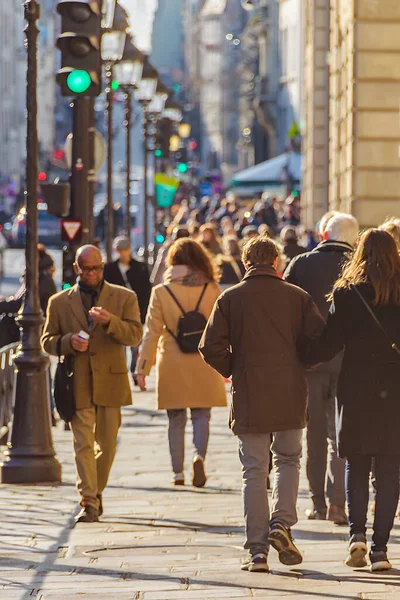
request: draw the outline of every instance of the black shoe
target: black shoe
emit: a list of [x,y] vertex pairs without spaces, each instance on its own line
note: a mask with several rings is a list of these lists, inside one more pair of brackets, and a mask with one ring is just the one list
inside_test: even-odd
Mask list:
[[99,520],[99,514],[98,510],[93,507],[89,505],[82,508],[82,509],[76,518],[76,522],[79,523],[91,523],[98,522]]
[[202,457],[196,456],[193,460],[193,486],[199,488],[204,487],[207,480],[204,467],[204,461]]
[[268,573],[269,569],[267,561],[267,553],[258,553],[253,555],[250,555],[246,562],[241,565],[241,570],[252,572],[264,572]]
[[392,566],[387,557],[387,553],[384,551],[379,551],[371,551],[369,555],[371,563],[371,572],[376,572],[390,570]]
[[98,515],[100,518],[103,514],[103,511],[102,496],[103,495],[99,494],[97,496],[99,503],[98,511]]
[[352,568],[362,568],[367,566],[367,562],[366,558],[368,550],[367,549],[366,537],[362,534],[355,534],[350,538],[349,549],[349,555],[345,563],[348,566]]
[[269,542],[278,553],[280,562],[285,565],[292,566],[302,563],[303,559],[302,555],[295,545],[292,538],[290,529],[279,523],[276,523],[271,526],[268,538]]
[[308,520],[326,520],[327,516],[327,510],[325,509],[319,509],[313,508],[315,509],[307,509],[305,512],[306,515]]
[[54,409],[53,411],[52,409],[51,414],[51,423],[52,427],[56,427],[57,425],[57,420]]

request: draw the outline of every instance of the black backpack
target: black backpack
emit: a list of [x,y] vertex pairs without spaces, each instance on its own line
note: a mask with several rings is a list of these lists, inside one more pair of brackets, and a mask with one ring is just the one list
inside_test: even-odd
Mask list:
[[207,284],[205,284],[197,304],[194,311],[185,312],[181,304],[168,286],[164,286],[182,312],[178,322],[177,331],[176,335],[167,328],[168,331],[176,341],[182,353],[198,353],[198,348],[202,335],[207,324],[207,319],[199,312],[199,308],[207,288]]

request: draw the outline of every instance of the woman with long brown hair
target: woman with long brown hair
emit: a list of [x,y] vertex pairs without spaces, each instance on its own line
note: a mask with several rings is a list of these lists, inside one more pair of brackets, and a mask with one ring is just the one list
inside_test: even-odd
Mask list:
[[339,379],[337,401],[337,419],[339,454],[346,459],[346,491],[349,514],[350,536],[349,555],[345,564],[351,567],[363,567],[367,565],[366,525],[369,496],[369,476],[373,458],[375,462],[376,488],[375,512],[370,559],[372,572],[392,568],[387,556],[387,545],[395,517],[399,495],[400,439],[400,352],[395,348],[400,346],[400,258],[394,239],[386,231],[371,229],[363,233],[353,256],[334,286],[331,309],[326,326],[319,340],[308,347],[309,363],[326,362],[344,349],[343,363]]
[[206,482],[204,463],[208,444],[211,407],[226,406],[226,392],[223,378],[203,361],[197,349],[202,334],[215,302],[219,296],[218,271],[204,248],[193,240],[185,238],[175,241],[169,249],[166,261],[167,269],[164,276],[164,284],[153,288],[146,320],[145,336],[142,343],[137,370],[138,383],[143,392],[146,388],[146,379],[152,367],[154,355],[157,351],[156,363],[158,408],[167,410],[169,422],[169,443],[173,472],[173,484],[184,485],[184,439],[188,408],[190,408],[193,427],[193,442],[195,450],[193,461],[193,486],[202,487]]

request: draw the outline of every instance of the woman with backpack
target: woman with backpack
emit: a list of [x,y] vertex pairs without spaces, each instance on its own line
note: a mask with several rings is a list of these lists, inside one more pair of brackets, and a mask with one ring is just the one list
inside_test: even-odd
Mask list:
[[145,334],[140,351],[140,356],[137,367],[137,381],[142,391],[146,391],[146,378],[149,374],[156,354],[158,408],[167,410],[169,422],[169,443],[173,472],[172,484],[184,486],[184,439],[188,408],[190,408],[193,428],[193,443],[195,450],[193,461],[193,477],[192,482],[195,487],[203,487],[206,482],[204,464],[208,443],[211,408],[226,406],[226,392],[223,378],[203,361],[197,349],[204,329],[215,302],[221,293],[218,284],[218,271],[203,246],[187,237],[173,243],[169,249],[166,261],[167,270],[164,276],[164,283],[153,288],[147,315]]
[[399,399],[400,375],[400,258],[396,244],[391,235],[379,229],[370,229],[362,234],[354,254],[334,287],[332,303],[326,326],[318,340],[311,342],[305,352],[309,364],[328,361],[344,349],[342,369],[339,378],[337,401],[337,420],[339,455],[346,459],[346,492],[349,514],[350,536],[349,554],[346,563],[350,568],[367,567],[366,523],[369,499],[369,481],[372,459],[375,462],[376,491],[372,543],[369,558],[373,572],[392,568],[387,556],[387,545],[397,509],[399,493],[400,443],[400,404]]

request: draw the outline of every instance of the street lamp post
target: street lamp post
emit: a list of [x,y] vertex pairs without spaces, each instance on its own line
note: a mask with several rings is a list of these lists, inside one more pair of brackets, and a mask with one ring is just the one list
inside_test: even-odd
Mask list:
[[39,6],[36,0],[25,0],[24,12],[27,23],[25,30],[27,45],[27,73],[26,96],[27,122],[26,149],[26,207],[27,215],[25,253],[26,267],[26,293],[22,314],[17,318],[22,330],[22,344],[15,360],[16,369],[15,404],[11,438],[3,461],[0,466],[0,479],[2,483],[52,483],[61,481],[61,466],[55,457],[50,426],[50,408],[48,375],[49,359],[41,350],[40,339],[43,322],[43,316],[40,305],[38,286],[38,255],[37,251],[38,233],[37,194],[38,148],[37,125],[37,49]]
[[125,196],[126,200],[125,213],[125,228],[127,236],[131,238],[131,217],[130,213],[131,197],[130,191],[131,183],[131,138],[132,116],[132,91],[138,88],[143,74],[144,55],[139,51],[128,37],[125,44],[123,56],[120,62],[115,65],[115,75],[116,79],[125,93],[125,118],[124,122],[126,137],[126,191]]
[[149,127],[149,118],[148,107],[156,91],[158,79],[158,71],[152,66],[147,57],[145,59],[141,81],[135,95],[136,99],[140,102],[143,108],[143,134],[144,170],[143,180],[144,186],[143,228],[144,236],[144,259],[146,264],[148,264],[148,247],[149,243],[148,220],[148,155]]
[[106,81],[107,79],[106,94],[107,130],[108,134],[107,147],[107,224],[106,247],[107,260],[111,262],[112,256],[112,246],[114,234],[114,219],[113,188],[113,91],[112,87],[113,73],[113,67],[122,58],[127,34],[128,18],[126,11],[117,3],[115,8],[113,24],[111,30],[104,32],[102,36],[101,57],[106,66]]

